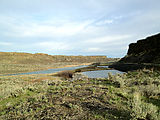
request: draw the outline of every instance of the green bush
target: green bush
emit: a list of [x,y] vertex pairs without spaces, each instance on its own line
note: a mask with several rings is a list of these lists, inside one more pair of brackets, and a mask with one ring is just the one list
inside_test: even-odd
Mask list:
[[133,98],[131,102],[132,109],[131,114],[133,120],[141,119],[148,120],[159,120],[160,118],[160,114],[158,112],[158,107],[150,103],[146,103],[141,100],[141,94],[139,92],[135,92],[133,95]]

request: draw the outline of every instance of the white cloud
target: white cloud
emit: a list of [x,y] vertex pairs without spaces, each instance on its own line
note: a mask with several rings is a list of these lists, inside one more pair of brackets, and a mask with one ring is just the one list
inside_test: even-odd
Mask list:
[[[159,20],[160,18],[159,11],[160,13],[160,8],[159,6],[160,0],[150,1],[140,0],[111,0],[113,1],[105,0],[80,0],[82,1],[70,0],[66,1],[62,0],[57,1],[55,0],[16,0],[12,1],[6,0],[0,0],[0,45],[2,50],[11,51],[19,50],[32,51],[39,51],[48,53],[52,53],[56,51],[61,54],[66,53],[67,50],[69,54],[82,54],[80,53],[89,54],[107,54],[120,56],[126,52],[128,44],[134,42],[139,39],[155,33],[159,32],[160,24]],[[14,45],[10,44],[13,43]]]
[[131,37],[133,35],[116,35],[118,36],[114,35],[116,36],[108,36],[100,37],[91,39],[84,41],[87,43],[98,43],[96,44],[101,43],[106,43],[110,42],[117,41],[117,42]]
[[67,22],[62,21],[62,23],[57,23],[59,24],[52,22],[48,21],[49,23],[45,22],[47,21],[39,22],[25,21],[24,22],[23,24],[18,23],[14,23],[15,21],[8,23],[6,23],[7,25],[10,29],[11,30],[7,31],[5,35],[13,37],[66,37],[75,35],[79,33],[84,30],[86,26],[92,22],[93,21],[88,20],[80,22],[70,21],[65,21]]
[[84,51],[87,52],[94,52],[92,53],[97,52],[102,52],[103,50],[103,49],[96,47],[91,47],[93,48],[89,48]]
[[0,45],[5,46],[9,46],[13,44],[9,42],[8,42],[0,42]]
[[70,45],[63,42],[39,42],[41,43],[37,43],[36,46],[40,47],[42,49],[49,51],[63,51],[72,49]]
[[100,21],[96,23],[96,25],[100,25],[111,24],[115,21],[113,20],[102,20],[104,21]]

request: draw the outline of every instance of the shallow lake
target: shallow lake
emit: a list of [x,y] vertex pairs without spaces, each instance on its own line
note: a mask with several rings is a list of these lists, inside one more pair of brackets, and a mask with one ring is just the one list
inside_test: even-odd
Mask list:
[[[51,69],[39,71],[30,72],[24,73],[20,73],[14,74],[2,75],[4,76],[19,75],[23,75],[38,74],[47,74],[54,73],[67,70],[72,70],[80,68],[87,67],[87,65],[82,65],[80,66],[71,67],[59,68]],[[119,74],[125,73],[117,70],[99,70],[97,71],[92,71],[82,72],[82,73],[90,78],[106,78],[108,77],[108,73],[116,74],[117,73],[121,73]],[[109,66],[104,66],[107,67]]]
[[108,77],[108,73],[112,73],[114,75],[120,73],[118,74],[122,74],[125,73],[117,70],[99,70],[97,71],[93,71],[81,72],[85,75],[89,77],[87,78],[107,78]]

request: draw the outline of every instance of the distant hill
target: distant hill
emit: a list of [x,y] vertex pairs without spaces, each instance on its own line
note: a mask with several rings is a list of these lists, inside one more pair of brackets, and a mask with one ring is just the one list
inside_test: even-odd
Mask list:
[[138,40],[137,43],[131,43],[129,46],[128,52],[126,57],[125,55],[124,59],[123,57],[120,62],[135,63],[160,63],[160,32],[159,34],[148,37],[147,38],[142,40]]
[[25,53],[7,52],[0,52],[0,74],[7,74],[24,72],[28,72],[42,70],[56,68],[70,66],[75,65],[79,65],[89,63],[102,62],[106,62],[114,59],[109,58],[105,57],[107,56],[73,56],[55,55],[51,55],[40,53],[35,54]]
[[83,63],[100,62],[105,62],[109,60],[110,60],[112,59],[105,57],[107,56],[73,56],[57,55],[51,55],[40,53],[32,54],[28,53],[24,53],[8,52],[0,52],[0,63],[4,63],[8,62],[6,63],[22,64],[48,64],[54,62],[74,62]]

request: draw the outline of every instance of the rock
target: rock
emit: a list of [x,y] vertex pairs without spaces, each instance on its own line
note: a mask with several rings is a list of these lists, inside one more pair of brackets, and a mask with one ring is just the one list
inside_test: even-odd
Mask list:
[[127,55],[128,56],[126,56],[120,60],[120,62],[135,63],[160,63],[160,32],[159,34],[152,36],[148,37],[145,39],[137,41],[137,43],[132,43],[129,45],[129,49]]
[[159,34],[152,36],[148,37],[145,39],[137,41],[137,43],[131,43],[129,46],[128,52],[126,56],[124,57],[119,61],[109,66],[109,68],[113,68],[121,71],[128,72],[126,71],[131,71],[139,69],[144,69],[144,68],[148,69],[152,69],[153,68],[157,70],[160,70],[159,63],[160,65],[160,32]]

